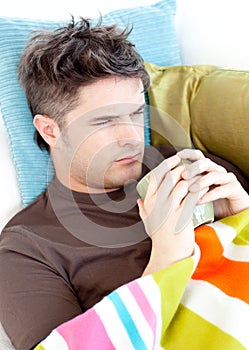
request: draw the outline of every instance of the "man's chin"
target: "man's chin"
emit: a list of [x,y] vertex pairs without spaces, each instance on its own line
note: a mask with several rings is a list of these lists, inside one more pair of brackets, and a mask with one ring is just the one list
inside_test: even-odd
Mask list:
[[124,167],[118,171],[115,172],[115,177],[112,173],[112,176],[108,176],[108,174],[106,174],[105,179],[105,188],[107,189],[120,188],[126,185],[138,180],[141,176],[142,172],[142,168],[141,163],[139,163],[135,166],[131,167]]

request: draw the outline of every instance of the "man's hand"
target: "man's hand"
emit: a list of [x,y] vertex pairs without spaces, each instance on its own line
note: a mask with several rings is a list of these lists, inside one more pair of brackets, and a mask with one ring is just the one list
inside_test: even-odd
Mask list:
[[[189,256],[193,254],[194,246],[194,230],[192,220],[193,213],[195,205],[202,204],[212,201],[214,205],[214,212],[216,219],[220,218],[238,213],[249,207],[249,196],[243,188],[233,173],[228,173],[225,168],[217,164],[205,157],[201,151],[190,149],[184,149],[173,156],[165,160],[151,172],[147,194],[144,200],[140,199],[138,201],[139,211],[147,233],[151,237],[152,243],[152,247],[150,260],[143,274],[152,273],[173,263]],[[187,160],[192,161],[189,163],[183,163],[182,160]]]
[[197,177],[192,177],[191,180],[186,180],[181,177],[185,166],[181,164],[181,159],[177,154],[165,160],[151,172],[148,189],[144,201],[141,199],[138,200],[140,215],[144,223],[147,234],[151,237],[152,243],[152,248],[150,260],[144,272],[144,275],[163,268],[177,261],[192,255],[194,248],[194,230],[192,220],[193,211],[200,194],[190,193],[188,189],[190,184],[197,180]]
[[202,204],[213,201],[215,218],[217,219],[238,213],[249,207],[249,196],[243,188],[233,173],[227,172],[225,168],[217,164],[204,156],[200,151],[188,149],[184,149],[176,154],[182,159],[192,160],[193,163],[186,165],[185,169],[182,173],[182,176],[186,181],[199,177],[189,188],[190,193],[199,193],[200,191],[204,193],[197,203],[198,204]]

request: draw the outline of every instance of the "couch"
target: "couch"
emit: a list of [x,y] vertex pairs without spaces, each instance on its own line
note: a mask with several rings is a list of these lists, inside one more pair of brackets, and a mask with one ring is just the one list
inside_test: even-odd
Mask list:
[[[167,5],[167,35],[172,36],[165,41],[159,22],[150,22],[150,31],[159,32],[157,39],[154,44],[161,56],[159,60],[153,57],[153,50],[149,47],[144,56],[151,79],[151,87],[147,95],[151,113],[148,117],[146,140],[150,144],[170,143],[178,147],[195,147],[222,157],[237,166],[249,181],[249,162],[248,155],[249,141],[247,135],[249,128],[249,113],[248,109],[249,99],[249,58],[248,49],[237,40],[239,34],[246,33],[245,13],[241,7],[238,13],[241,19],[237,23],[237,35],[233,34],[227,40],[229,22],[237,13],[234,7],[239,2],[230,5],[222,1],[218,4],[212,0],[201,2],[194,0],[188,0],[188,6],[184,0],[163,0]],[[43,178],[37,175],[47,162],[47,155],[33,150],[36,146],[32,142],[32,119],[28,120],[21,135],[16,129],[20,129],[18,119],[11,119],[15,112],[17,117],[28,112],[25,99],[18,86],[18,97],[11,87],[12,77],[9,73],[9,65],[0,57],[0,75],[1,89],[6,92],[0,96],[1,109],[0,122],[0,148],[2,152],[0,178],[1,197],[0,206],[0,231],[13,215],[38,195],[52,176],[47,170]],[[150,7],[159,2],[142,0],[135,4],[131,1],[124,4],[108,0],[103,5],[101,1],[96,1],[84,8],[80,2],[72,2],[71,8],[87,15],[96,15],[96,8],[107,14],[112,9],[127,7],[145,6],[144,11],[151,11]],[[5,16],[22,17],[22,21],[30,22],[26,29],[33,28],[34,21],[23,17],[37,17],[38,11],[30,9],[30,13],[20,11],[16,12],[10,3],[2,12]],[[54,8],[54,14],[49,13],[48,19],[59,21],[68,16],[68,11],[72,12],[67,4],[60,2],[60,7]],[[135,42],[143,51],[149,38],[153,44],[154,33],[150,39],[147,31],[141,42],[137,43],[138,37],[134,37]],[[17,32],[12,32],[10,22],[1,35],[10,41],[11,35],[15,36]],[[4,350],[12,349],[7,337],[0,337],[0,348]],[[17,104],[16,98],[23,103],[23,109],[14,110]],[[211,28],[207,29],[207,16],[213,19]],[[225,16],[223,11],[224,3],[228,8]],[[2,54],[7,52],[6,47],[2,47]],[[47,20],[40,20],[36,23],[47,23]],[[46,18],[45,9],[40,15]],[[136,21],[133,17],[134,23],[136,30]],[[16,26],[15,18],[12,23]],[[164,41],[168,43],[166,49]],[[36,187],[31,187],[37,182]]]
[[[247,137],[243,137],[248,125],[247,110],[247,81],[249,65],[249,52],[246,35],[249,25],[246,17],[247,9],[247,2],[243,0],[226,2],[225,0],[216,1],[180,0],[169,0],[168,3],[175,6],[174,19],[166,19],[170,26],[174,25],[174,30],[169,30],[174,42],[174,50],[169,50],[165,53],[162,45],[162,54],[166,56],[173,52],[173,57],[167,62],[167,58],[159,60],[150,60],[150,63],[157,63],[161,66],[168,65],[186,65],[184,72],[178,72],[177,83],[179,83],[180,74],[183,80],[185,75],[191,75],[191,66],[204,65],[208,71],[200,73],[195,73],[196,78],[204,83],[199,91],[196,84],[198,92],[197,105],[191,104],[191,108],[198,109],[199,116],[192,116],[195,120],[194,128],[197,128],[196,119],[201,120],[200,113],[205,122],[202,126],[201,134],[192,129],[197,147],[208,150],[226,158],[226,153],[230,154],[228,159],[232,161],[248,174],[248,169],[246,153],[246,143]],[[111,0],[103,2],[96,0],[84,6],[79,0],[70,1],[70,5],[65,1],[44,2],[38,5],[30,5],[27,0],[17,3],[12,0],[0,5],[1,16],[20,18],[55,20],[68,19],[70,12],[76,16],[84,14],[91,17],[98,16],[98,9],[104,14],[113,9],[142,6],[148,6],[159,1],[155,0],[140,0],[135,3],[131,0],[118,2]],[[14,136],[10,137],[11,126],[7,126],[0,113],[0,144],[2,152],[0,179],[1,200],[0,205],[0,231],[13,215],[30,201],[31,195],[26,201],[20,188],[23,182],[19,178],[21,171],[18,167],[18,162],[13,153]],[[149,28],[149,34],[154,26],[153,38],[155,32],[161,29],[161,25],[152,21]],[[157,51],[165,40],[161,36],[155,44]],[[5,89],[3,82],[9,79],[7,71],[0,84]],[[222,142],[219,137],[213,137],[217,132],[217,126],[222,138]],[[228,152],[227,143],[220,145],[225,141],[229,141],[229,147],[232,153]],[[206,123],[208,119],[212,120],[205,131]],[[203,106],[201,110],[198,104],[202,98]],[[180,118],[186,118],[184,128],[189,121],[188,116]],[[211,131],[212,139],[205,139]],[[224,102],[219,99],[221,91]],[[192,89],[189,85],[181,88]],[[50,11],[45,10],[48,4]],[[169,97],[172,98],[172,88]],[[6,37],[4,30],[2,36]],[[204,100],[212,102],[207,104]],[[178,89],[180,85],[174,85]],[[165,111],[171,114],[171,110]],[[229,120],[225,119],[229,114]],[[174,74],[174,69],[170,75]],[[206,105],[207,110],[203,110]],[[2,101],[0,101],[2,110]]]

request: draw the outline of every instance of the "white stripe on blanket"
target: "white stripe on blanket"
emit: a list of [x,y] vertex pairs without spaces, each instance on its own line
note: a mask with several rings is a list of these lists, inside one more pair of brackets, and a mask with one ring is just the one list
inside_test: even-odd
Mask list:
[[146,295],[149,303],[154,310],[157,315],[157,321],[155,335],[156,341],[155,345],[155,349],[159,350],[163,350],[160,343],[161,339],[162,328],[161,307],[161,295],[160,291],[153,278],[152,275],[149,275],[144,277],[137,280],[138,284],[140,285],[143,290],[146,290]]
[[[231,243],[229,247],[226,248],[223,254],[224,256],[225,257],[230,260],[244,262],[249,262],[249,246],[247,245],[239,245]],[[248,277],[249,279],[249,276]]]
[[206,226],[208,226],[212,227],[216,232],[216,236],[217,235],[224,250],[225,250],[227,246],[229,246],[237,234],[236,230],[234,228],[219,221],[217,221],[210,224]]
[[233,244],[232,241],[235,237],[237,233],[236,234],[236,230],[232,227],[221,222],[217,221],[211,225],[216,231],[216,233],[224,249],[223,256],[230,260],[236,261],[240,261],[249,262],[249,246],[247,245],[243,245]]
[[141,337],[148,348],[151,349],[153,348],[154,338],[154,334],[144,315],[139,307],[137,302],[126,285],[123,288],[119,290],[119,294],[126,307],[137,327]]
[[[204,281],[196,280],[190,280],[181,302],[185,306],[222,330],[237,339],[249,350],[249,335],[248,331],[249,319],[249,305],[241,300],[236,298],[231,297],[225,294],[218,288]],[[207,303],[203,302],[205,300],[209,301]]]
[[51,333],[51,335],[44,340],[43,340],[41,344],[47,349],[45,350],[56,350],[54,349],[63,350],[69,350],[69,349],[66,342],[62,336],[55,330],[54,329]]
[[[133,349],[135,350],[132,344],[124,326],[113,304],[109,298],[104,298],[101,302],[97,303],[94,308],[97,313],[101,319],[101,320],[105,327],[109,337],[114,347],[120,350],[128,350]],[[122,342],[119,340],[122,339]]]

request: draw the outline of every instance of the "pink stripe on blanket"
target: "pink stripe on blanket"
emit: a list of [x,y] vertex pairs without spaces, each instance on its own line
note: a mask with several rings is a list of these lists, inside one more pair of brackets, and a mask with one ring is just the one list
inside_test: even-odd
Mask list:
[[108,336],[101,320],[93,308],[69,321],[62,324],[56,329],[59,334],[63,337],[67,344],[69,350],[82,350],[82,345],[85,350],[102,349],[115,350]]
[[156,314],[154,310],[150,304],[143,290],[139,284],[135,281],[134,282],[127,285],[133,295],[143,314],[145,319],[146,319],[151,328],[154,333],[155,334],[157,322],[157,318]]

